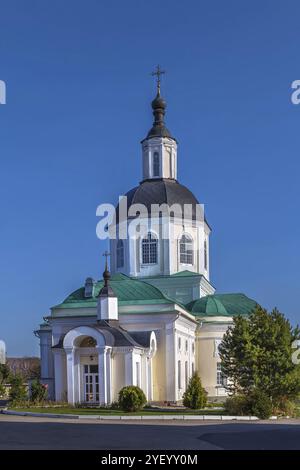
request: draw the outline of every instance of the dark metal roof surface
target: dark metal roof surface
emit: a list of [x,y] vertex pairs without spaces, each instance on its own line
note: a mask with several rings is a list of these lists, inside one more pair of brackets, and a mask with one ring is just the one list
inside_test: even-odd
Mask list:
[[[131,346],[141,348],[149,347],[149,341],[147,342],[148,335],[150,341],[150,336],[151,332],[140,332],[137,334],[134,333],[132,334],[121,327],[118,320],[103,320],[96,322],[98,323],[90,327],[97,329],[105,337],[105,341],[106,345],[114,347],[122,347]],[[63,343],[65,335],[63,335],[60,339],[58,343],[51,348],[53,349],[63,349]],[[140,338],[141,342],[138,341]]]
[[[126,193],[127,201],[127,208],[134,204],[142,204],[146,206],[149,216],[151,213],[151,204],[166,204],[170,207],[174,204],[178,204],[181,208],[182,213],[183,215],[184,205],[187,204],[191,205],[192,213],[192,219],[196,220],[196,205],[199,204],[198,200],[189,189],[175,180],[169,179],[152,179],[143,181],[140,185],[132,189]],[[118,206],[117,208],[117,221],[118,219]]]

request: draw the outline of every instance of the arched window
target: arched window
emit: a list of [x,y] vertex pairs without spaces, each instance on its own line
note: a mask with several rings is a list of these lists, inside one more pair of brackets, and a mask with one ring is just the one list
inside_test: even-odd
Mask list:
[[207,270],[207,242],[205,239],[204,244],[204,269]]
[[123,240],[118,240],[117,245],[117,268],[120,268],[124,266],[124,245]]
[[159,154],[158,152],[154,152],[153,157],[153,176],[155,177],[159,177],[160,175],[160,167]]
[[181,238],[179,243],[180,247],[180,263],[185,264],[193,265],[193,240],[187,235],[183,235]]
[[142,241],[142,263],[145,264],[156,264],[157,262],[157,238],[150,231]]

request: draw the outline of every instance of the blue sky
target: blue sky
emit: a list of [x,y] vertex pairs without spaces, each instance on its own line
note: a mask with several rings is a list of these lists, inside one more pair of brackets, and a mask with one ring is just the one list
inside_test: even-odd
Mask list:
[[211,279],[219,292],[244,292],[268,308],[276,306],[295,323],[299,321],[299,240],[300,236],[299,205],[299,139],[300,107],[291,104],[291,81],[300,79],[299,56],[299,1],[195,1],[179,2],[159,0],[145,1],[51,0],[0,0],[0,79],[7,83],[7,105],[0,105],[0,293],[0,337],[6,340],[9,355],[38,354],[38,342],[32,333],[50,308],[83,283],[87,276],[102,277],[104,243],[96,238],[96,206],[103,202],[113,202],[141,179],[141,142],[152,122],[150,103],[156,89],[150,73],[158,62],[167,70],[161,87],[168,104],[166,123],[179,142],[179,181],[189,187],[206,207],[206,215],[213,229],[211,240]]

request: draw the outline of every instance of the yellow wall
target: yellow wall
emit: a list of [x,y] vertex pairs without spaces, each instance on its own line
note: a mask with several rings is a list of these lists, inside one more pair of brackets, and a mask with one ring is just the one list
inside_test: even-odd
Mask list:
[[157,340],[158,345],[156,353],[152,360],[152,372],[153,394],[153,401],[162,401],[166,400],[166,348],[164,335],[162,331],[158,331],[160,332],[156,332]]
[[124,387],[125,383],[125,355],[123,354],[114,354],[112,362],[112,389],[113,393],[112,400],[113,402],[118,400],[118,394],[121,388]]

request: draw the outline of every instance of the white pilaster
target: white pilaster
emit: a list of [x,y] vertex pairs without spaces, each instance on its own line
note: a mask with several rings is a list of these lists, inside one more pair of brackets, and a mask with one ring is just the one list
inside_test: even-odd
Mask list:
[[166,395],[167,401],[176,401],[177,397],[176,395],[177,385],[177,366],[176,368],[177,361],[177,357],[175,345],[175,330],[174,323],[166,325]]
[[54,359],[55,381],[55,400],[58,401],[64,401],[66,397],[64,395],[65,390],[64,389],[64,379],[66,372],[65,368],[64,359],[65,352],[61,350],[55,350],[55,348],[53,352],[54,354]]
[[126,386],[131,385],[133,385],[133,352],[132,350],[125,354],[125,384]]

